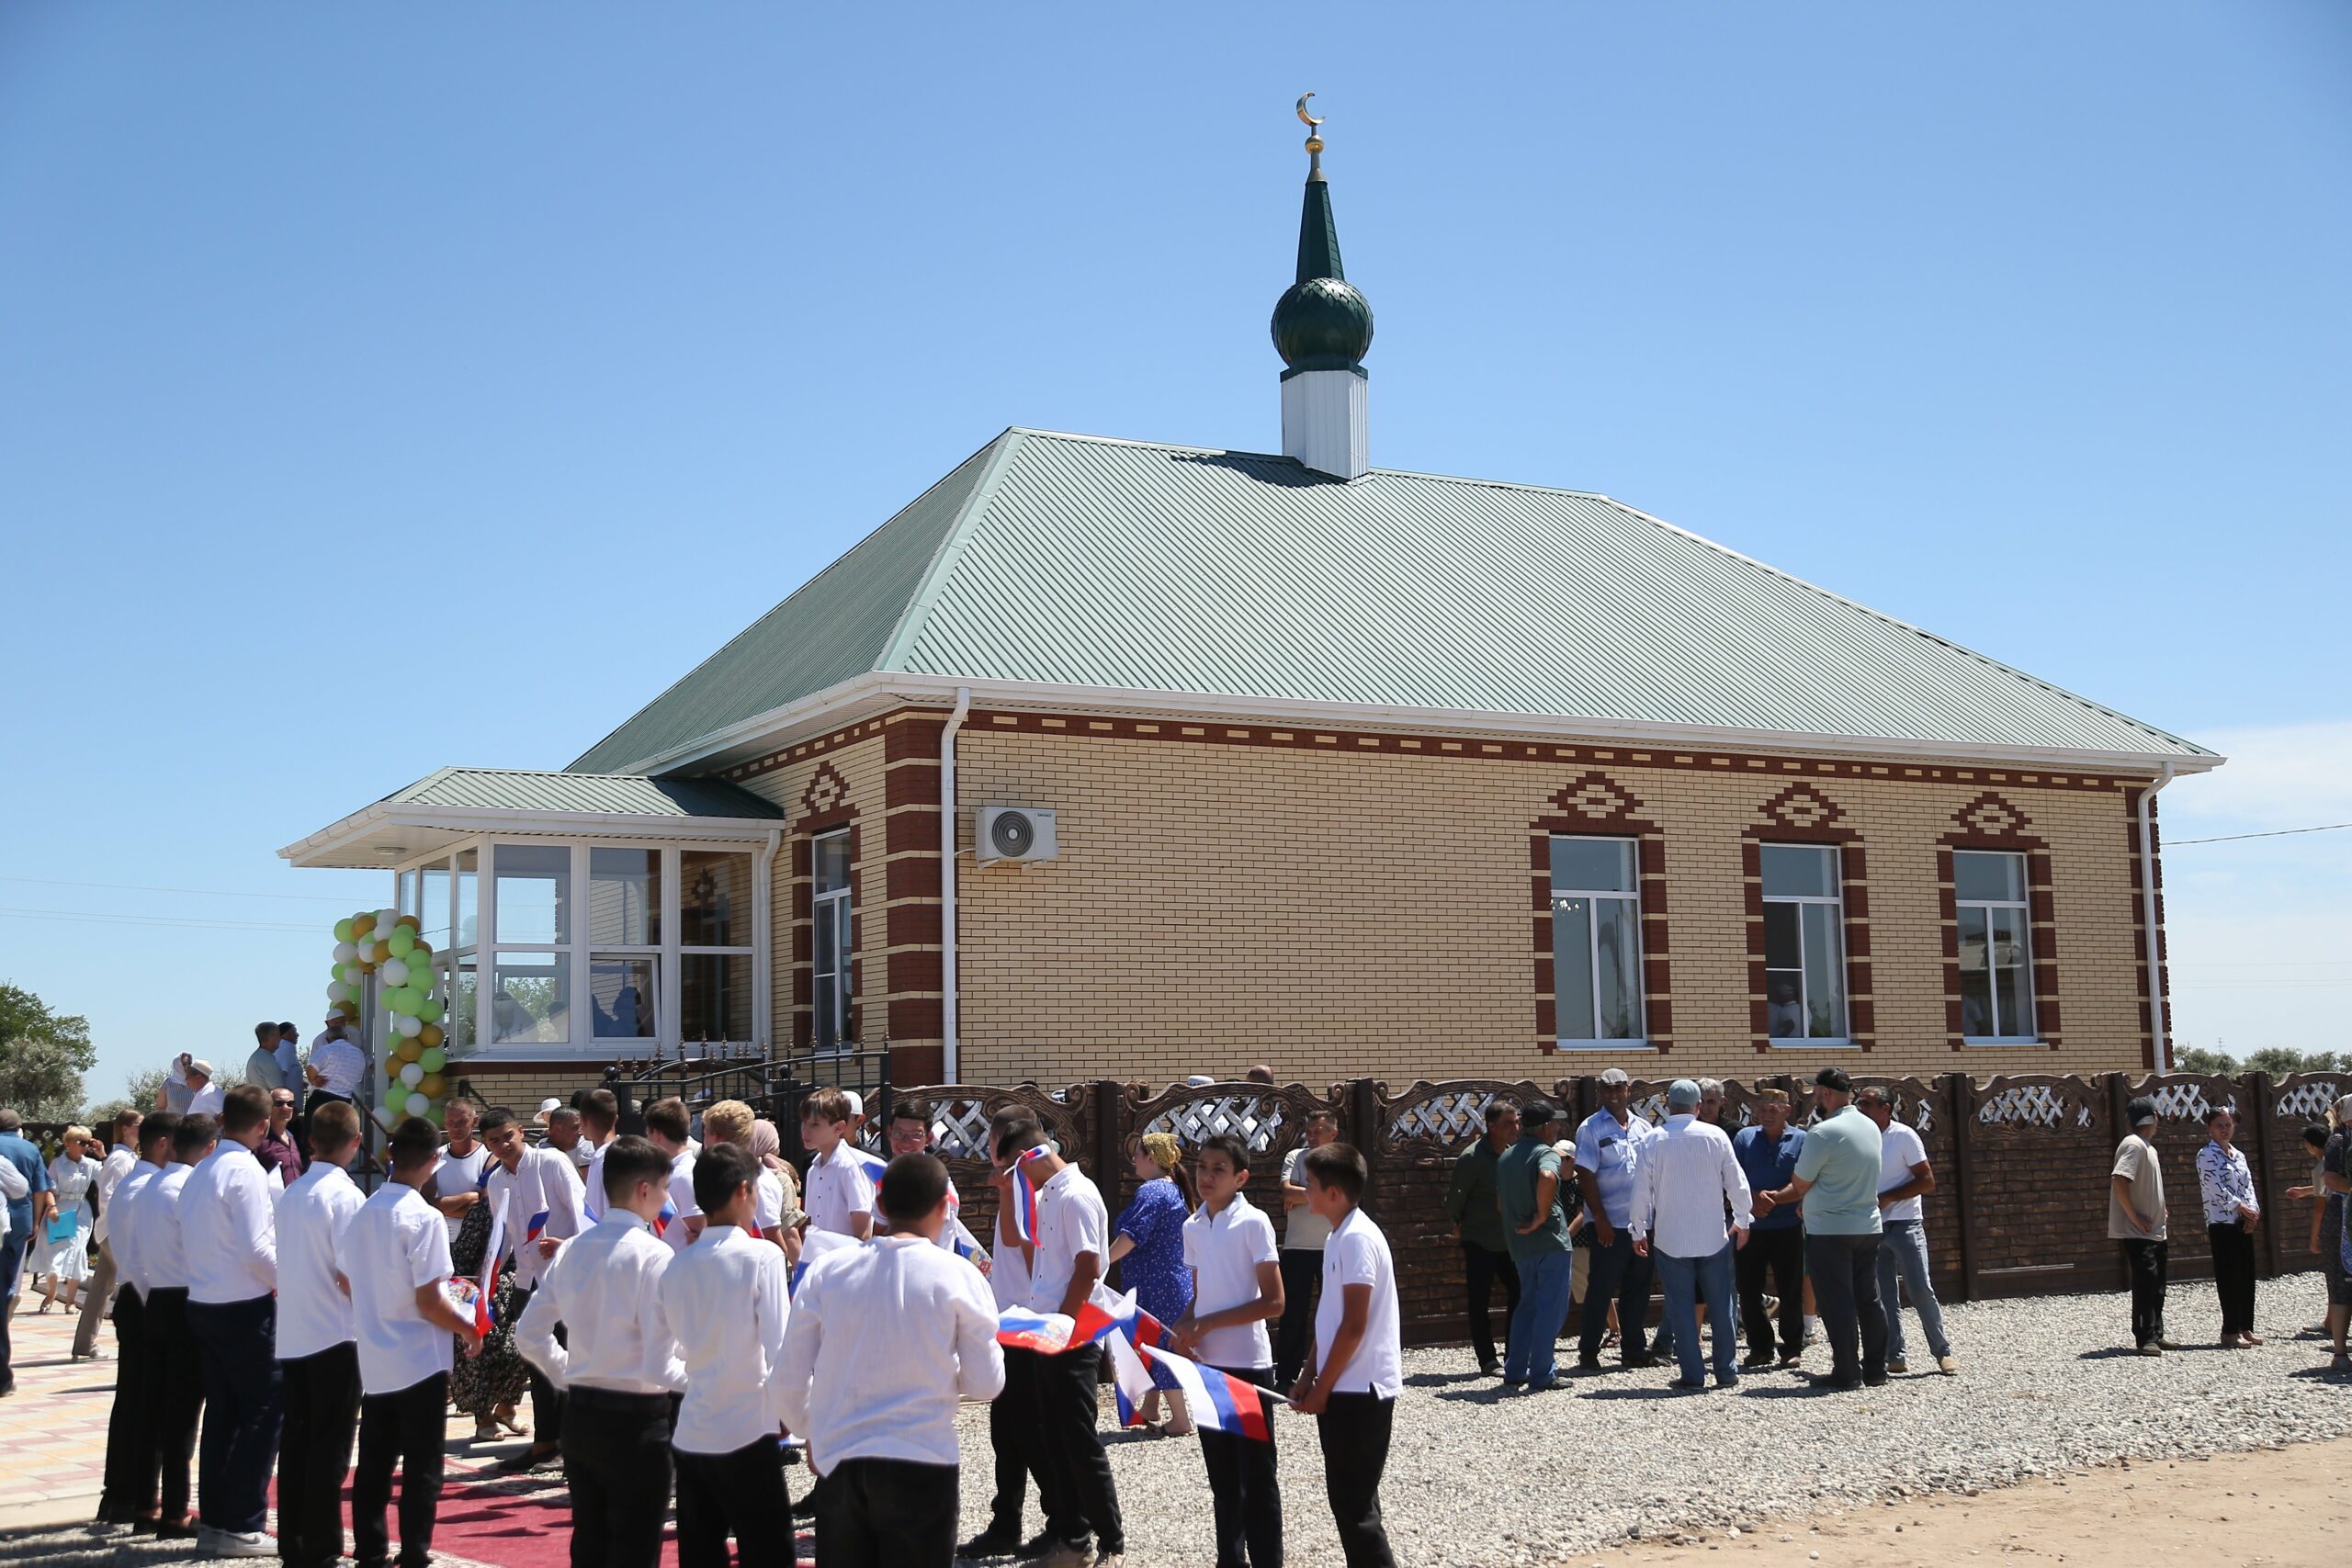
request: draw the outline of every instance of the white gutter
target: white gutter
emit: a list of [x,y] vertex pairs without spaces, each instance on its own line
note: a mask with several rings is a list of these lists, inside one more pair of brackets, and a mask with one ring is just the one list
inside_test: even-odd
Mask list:
[[754,887],[755,942],[753,945],[755,1016],[754,1030],[763,1057],[773,1054],[771,972],[773,953],[772,889],[773,865],[783,838],[783,828],[771,829],[757,857]]
[[2161,935],[2158,919],[2157,863],[2154,851],[2153,817],[2154,796],[2177,776],[2175,763],[2163,763],[2154,781],[2142,792],[2137,810],[2143,890],[2143,917],[2148,972],[2150,1015],[2155,1073],[2172,1071],[2161,956]]
[[957,919],[956,916],[957,831],[956,738],[970,710],[970,691],[960,687],[941,739],[939,787],[941,798],[941,936],[942,945],[943,1072],[945,1084],[959,1083]]

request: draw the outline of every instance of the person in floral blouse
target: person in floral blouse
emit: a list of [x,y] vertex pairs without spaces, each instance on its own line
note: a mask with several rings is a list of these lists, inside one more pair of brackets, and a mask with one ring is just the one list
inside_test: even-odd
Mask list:
[[2195,1162],[2209,1235],[2222,1315],[2221,1345],[2224,1348],[2250,1348],[2264,1343],[2254,1332],[2256,1263],[2253,1237],[2260,1220],[2260,1206],[2246,1157],[2233,1146],[2234,1114],[2223,1106],[2212,1106],[2204,1116],[2210,1141],[2199,1152]]

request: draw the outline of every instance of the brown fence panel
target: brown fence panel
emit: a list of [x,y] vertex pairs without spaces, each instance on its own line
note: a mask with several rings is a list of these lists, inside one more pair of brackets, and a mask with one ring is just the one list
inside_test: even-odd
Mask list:
[[[1444,1206],[1454,1163],[1485,1133],[1485,1110],[1495,1098],[1505,1095],[1522,1103],[1543,1095],[1534,1082],[1468,1079],[1415,1083],[1395,1097],[1383,1093],[1377,1101],[1378,1153],[1369,1210],[1381,1225],[1395,1259],[1404,1338],[1410,1344],[1452,1342],[1464,1337],[1464,1289],[1460,1250]],[[1568,1134],[1555,1123],[1555,1139]]]
[[[1310,1111],[1326,1111],[1341,1117],[1341,1137],[1351,1135],[1344,1121],[1346,1085],[1334,1085],[1323,1095],[1298,1084],[1276,1087],[1245,1082],[1224,1082],[1200,1086],[1172,1085],[1154,1095],[1142,1085],[1126,1086],[1121,1094],[1119,1116],[1121,1145],[1147,1132],[1166,1132],[1177,1137],[1189,1161],[1204,1138],[1221,1132],[1239,1134],[1250,1149],[1250,1176],[1244,1194],[1272,1219],[1279,1236],[1287,1230],[1288,1217],[1280,1189],[1283,1157],[1304,1142],[1306,1118]],[[1130,1164],[1124,1157],[1114,1179],[1099,1178],[1114,1221],[1138,1187]]]
[[[1017,1108],[1033,1113],[1062,1154],[1080,1162],[1087,1174],[1103,1187],[1106,1203],[1114,1191],[1088,1159],[1092,1085],[1074,1085],[1054,1092],[1025,1084],[1012,1088],[960,1085],[911,1087],[893,1090],[894,1100],[918,1100],[930,1106],[933,1150],[947,1167],[960,1200],[963,1223],[983,1245],[989,1243],[998,1208],[987,1136],[990,1120],[1001,1111]],[[860,1133],[862,1145],[869,1152],[887,1155],[883,1127],[870,1116]]]
[[[1857,1075],[1852,1077],[1854,1088],[1881,1087],[1892,1092],[1894,1119],[1918,1133],[1938,1186],[1923,1198],[1923,1227],[1928,1244],[1932,1283],[1939,1299],[1967,1300],[1963,1269],[1962,1215],[1956,1146],[1960,1133],[1950,1111],[1951,1101],[1943,1078]],[[1813,1120],[1812,1086],[1804,1085],[1799,1113],[1806,1125]]]
[[2312,1247],[2311,1218],[2317,1202],[2287,1201],[2285,1189],[2312,1183],[2316,1157],[2301,1142],[2305,1125],[2325,1125],[2328,1108],[2338,1096],[2352,1091],[2352,1075],[2337,1073],[2299,1073],[2267,1086],[2268,1123],[2266,1149],[2276,1190],[2265,1191],[2266,1228],[2271,1231],[2276,1266],[2280,1273],[2317,1269],[2321,1261]]
[[2120,1263],[2105,1238],[2107,1197],[2117,1120],[2107,1088],[2077,1077],[2038,1074],[1996,1076],[1968,1095],[1972,1211],[1968,1216],[1976,1293],[1983,1297],[2112,1289],[2119,1280]]

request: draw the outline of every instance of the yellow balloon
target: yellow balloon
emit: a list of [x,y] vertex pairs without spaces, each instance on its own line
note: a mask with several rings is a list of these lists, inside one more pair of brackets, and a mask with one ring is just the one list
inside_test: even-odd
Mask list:
[[403,1063],[416,1061],[421,1055],[424,1047],[418,1039],[402,1038],[393,1049],[393,1057]]
[[428,1023],[424,1025],[418,1036],[402,1043],[415,1045],[421,1050],[442,1046],[446,1038],[445,1032],[437,1023]]
[[356,915],[353,918],[352,926],[355,941],[373,930],[375,922],[373,913]]
[[403,926],[414,931],[422,929],[419,917],[413,914],[400,914],[393,922],[397,926]]
[[367,955],[370,964],[379,965],[389,960],[390,953],[388,941],[376,941],[369,945]]
[[430,1099],[438,1100],[445,1091],[445,1076],[438,1074],[425,1074],[416,1087],[416,1090]]

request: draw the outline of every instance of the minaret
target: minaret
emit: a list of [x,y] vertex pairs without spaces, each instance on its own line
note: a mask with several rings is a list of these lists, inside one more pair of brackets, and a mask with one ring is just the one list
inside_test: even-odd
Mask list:
[[1270,326],[1275,347],[1287,367],[1282,376],[1282,451],[1313,470],[1351,481],[1368,470],[1367,375],[1360,362],[1374,336],[1373,312],[1362,293],[1345,280],[1328,185],[1320,165],[1322,120],[1306,113],[1310,92],[1298,99],[1297,115],[1311,130],[1304,146],[1310,157],[1298,244],[1296,280],[1276,303]]

